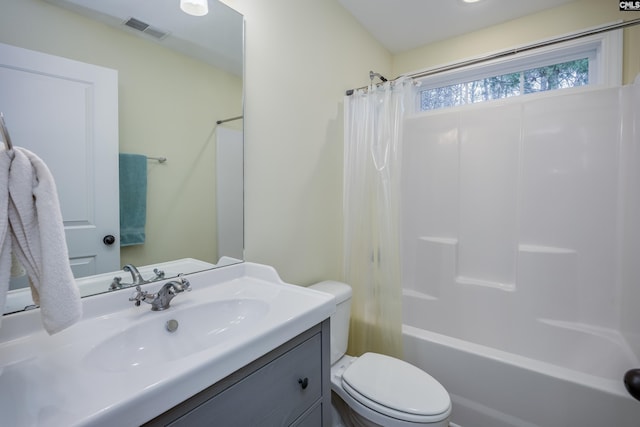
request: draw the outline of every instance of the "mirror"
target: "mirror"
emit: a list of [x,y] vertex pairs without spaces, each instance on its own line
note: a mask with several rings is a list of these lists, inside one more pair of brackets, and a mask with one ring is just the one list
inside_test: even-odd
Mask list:
[[[243,238],[242,222],[243,36],[243,16],[217,0],[209,0],[209,14],[204,17],[189,16],[180,10],[178,0],[45,0],[0,0],[0,43],[116,70],[118,81],[118,151],[167,158],[166,163],[148,159],[147,176],[146,237],[144,243],[120,248],[118,267],[106,270],[85,269],[92,279],[106,273],[107,281],[91,291],[80,291],[84,296],[109,290],[109,272],[118,271],[123,283],[132,282],[131,275],[119,269],[126,264],[138,266],[170,265],[165,279],[181,272],[190,272],[241,261]],[[15,146],[21,146],[20,128],[12,128],[11,114],[4,113]],[[124,24],[130,17],[149,25],[142,31]],[[226,209],[223,199],[241,203],[233,212]],[[221,177],[219,165],[225,165],[234,176]],[[24,285],[28,282],[24,277],[13,280],[12,287]],[[219,221],[232,221],[232,226],[219,226]],[[187,262],[174,268],[175,259]],[[142,277],[150,280],[154,274],[145,272]],[[234,181],[222,187],[223,178]],[[57,153],[64,153],[64,147],[56,147]],[[28,293],[27,289],[9,291]],[[73,270],[77,278],[84,275]]]

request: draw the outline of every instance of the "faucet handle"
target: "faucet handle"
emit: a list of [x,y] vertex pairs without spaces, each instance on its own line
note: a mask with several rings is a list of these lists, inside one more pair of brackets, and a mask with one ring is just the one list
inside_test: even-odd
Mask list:
[[190,286],[192,286],[191,285],[187,278],[185,278],[183,273],[179,273],[181,274],[178,274],[178,280],[182,286],[182,290],[190,292],[192,290]]
[[155,275],[150,281],[161,280],[159,279],[164,279],[165,275],[165,273],[164,271],[157,268],[154,268],[153,271]]
[[136,290],[134,291],[129,299],[129,301],[135,301],[135,306],[140,306],[142,301],[145,300],[148,295],[147,291],[142,291],[140,285],[136,285]]
[[118,289],[123,287],[123,284],[121,283],[122,279],[120,276],[115,276],[113,279],[111,284],[110,285],[109,289],[112,290]]

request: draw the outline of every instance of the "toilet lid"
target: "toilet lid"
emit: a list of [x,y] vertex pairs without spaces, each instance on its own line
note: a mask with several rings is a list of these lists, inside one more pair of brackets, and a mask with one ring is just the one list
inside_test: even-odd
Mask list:
[[343,384],[347,383],[345,389],[357,400],[364,405],[373,402],[376,410],[395,417],[399,413],[429,417],[439,415],[450,411],[451,405],[450,398],[447,392],[439,382],[422,370],[408,363],[392,357],[374,353],[366,353],[354,361],[345,371],[342,377]]

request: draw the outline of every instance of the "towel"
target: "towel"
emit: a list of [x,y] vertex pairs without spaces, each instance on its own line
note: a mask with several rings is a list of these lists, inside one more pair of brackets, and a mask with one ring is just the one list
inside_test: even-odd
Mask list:
[[11,257],[11,266],[10,277],[13,278],[21,277],[25,275],[26,275],[26,271],[22,266],[15,255],[16,254],[12,252]]
[[79,291],[70,267],[61,211],[54,179],[44,162],[33,153],[23,148],[14,147],[14,156],[9,173],[9,202],[8,213],[12,234],[13,249],[16,257],[28,273],[34,303],[40,305],[42,320],[45,330],[50,334],[54,334],[72,325],[82,317],[82,308]]
[[127,246],[144,244],[145,240],[146,211],[147,189],[147,157],[143,155],[120,153],[119,158],[119,170],[120,210],[120,246]]
[[[6,301],[6,295],[9,288],[10,270],[12,261],[11,250],[11,241],[9,229],[8,212],[9,197],[8,186],[8,180],[11,161],[11,155],[3,148],[0,152],[0,308],[4,309]],[[0,314],[0,323],[3,317]]]

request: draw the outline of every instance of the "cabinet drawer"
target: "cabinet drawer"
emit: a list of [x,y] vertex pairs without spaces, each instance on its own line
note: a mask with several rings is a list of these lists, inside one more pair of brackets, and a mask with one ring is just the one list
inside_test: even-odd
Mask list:
[[323,404],[319,403],[307,413],[293,423],[290,427],[318,427],[323,425],[322,420],[322,405]]
[[321,335],[317,334],[246,377],[237,383],[176,420],[169,425],[190,427],[214,425],[228,427],[235,426],[241,427],[252,426],[287,426],[293,422],[308,409],[321,397],[322,390]]

